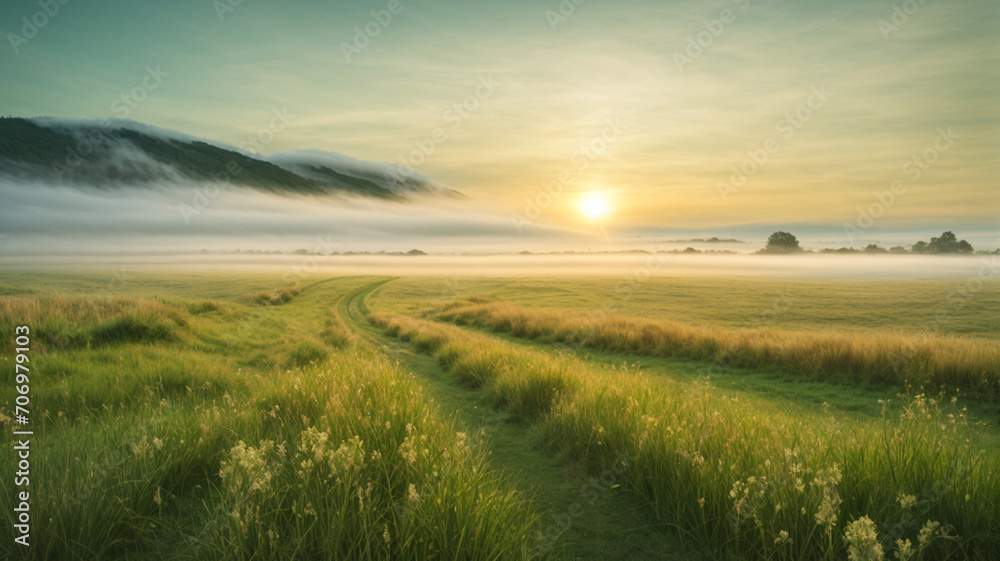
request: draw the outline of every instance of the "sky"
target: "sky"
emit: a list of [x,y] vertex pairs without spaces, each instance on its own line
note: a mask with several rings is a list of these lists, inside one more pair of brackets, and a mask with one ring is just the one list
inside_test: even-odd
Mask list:
[[[130,119],[236,145],[253,138],[262,155],[310,148],[405,165],[478,201],[504,220],[587,228],[595,221],[580,205],[596,193],[605,209],[599,225],[618,235],[653,236],[677,231],[724,232],[740,227],[793,226],[831,238],[831,245],[854,245],[889,231],[937,234],[945,228],[989,238],[1000,228],[1000,106],[1000,4],[987,0],[657,2],[645,0],[442,1],[408,0],[266,2],[257,0],[9,2],[0,3],[0,77],[0,115]],[[290,124],[272,135],[261,135],[277,110]]]

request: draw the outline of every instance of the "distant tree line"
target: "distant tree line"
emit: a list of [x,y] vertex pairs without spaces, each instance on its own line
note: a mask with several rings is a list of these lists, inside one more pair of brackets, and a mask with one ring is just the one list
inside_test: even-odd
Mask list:
[[[887,249],[874,244],[870,244],[862,249],[846,248],[820,250],[820,253],[856,253],[879,254],[973,254],[974,248],[965,240],[958,240],[956,235],[950,231],[946,231],[939,237],[933,237],[929,241],[919,241],[913,244],[909,250],[903,246],[895,246]],[[791,254],[805,252],[794,235],[783,231],[779,231],[771,234],[765,247],[756,253],[762,254]]]
[[221,250],[212,252],[207,249],[202,249],[199,253],[204,254],[218,253],[225,254],[274,255],[299,255],[310,256],[314,255],[327,256],[338,256],[342,255],[346,256],[365,255],[414,256],[422,256],[428,253],[418,249],[414,249],[404,252],[400,251],[390,252],[382,250],[376,252],[364,251],[350,251],[342,252],[332,251],[327,253],[304,249],[299,249],[292,251],[268,250],[251,249],[245,250],[238,249],[232,250]]

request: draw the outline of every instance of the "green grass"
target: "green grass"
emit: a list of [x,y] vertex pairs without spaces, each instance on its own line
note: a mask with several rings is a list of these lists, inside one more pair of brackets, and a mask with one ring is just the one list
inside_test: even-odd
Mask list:
[[378,310],[415,315],[432,306],[478,296],[538,309],[549,308],[577,310],[594,314],[617,314],[630,317],[674,321],[697,327],[722,328],[768,327],[785,331],[841,331],[854,333],[953,334],[998,339],[1000,334],[1000,283],[971,284],[964,279],[782,279],[753,277],[707,278],[657,276],[651,278],[623,275],[619,278],[490,279],[415,277],[400,278],[379,293]]
[[1000,347],[993,340],[965,338],[952,335],[854,334],[832,331],[795,332],[761,328],[745,329],[695,327],[677,322],[659,321],[607,314],[593,315],[570,310],[537,310],[501,302],[469,302],[458,302],[437,308],[434,317],[461,325],[474,325],[524,338],[558,342],[601,350],[709,361],[711,374],[733,367],[776,368],[786,373],[824,380],[903,387],[911,386],[932,391],[960,391],[993,401],[1000,399]]
[[[12,429],[14,325],[31,325],[32,548],[26,552],[8,541],[0,546],[0,558],[55,559],[583,559],[847,559],[847,533],[872,520],[890,559],[898,537],[917,543],[926,522],[941,522],[922,559],[992,559],[1000,552],[999,429],[978,423],[988,410],[895,391],[878,385],[832,383],[765,368],[729,368],[705,377],[709,361],[564,345],[553,338],[524,339],[405,316],[460,299],[481,305],[500,297],[534,309],[560,309],[569,314],[601,308],[617,280],[541,280],[334,278],[259,272],[54,270],[0,272],[0,361],[9,373],[0,392],[0,425]],[[855,328],[864,333],[913,335],[948,283],[937,281],[890,282],[790,281],[800,300],[768,327],[805,337],[819,327],[844,333],[867,313],[873,319]],[[781,281],[663,279],[615,296],[615,312],[658,321],[669,319],[712,330],[737,329],[772,304]],[[987,285],[947,318],[940,332],[995,341],[994,289]],[[0,518],[12,525],[13,478],[0,477]],[[815,517],[825,502],[838,508],[829,535]],[[370,308],[382,316],[392,338],[365,320]],[[854,309],[858,302],[879,306],[877,314]],[[914,505],[899,504],[900,493],[917,498]]]
[[[920,395],[905,396],[902,408],[890,409],[877,421],[819,422],[806,416],[791,415],[763,401],[732,398],[704,383],[683,384],[622,369],[602,369],[570,357],[535,351],[455,327],[405,317],[374,314],[372,320],[392,334],[430,352],[461,382],[484,390],[498,406],[535,424],[551,448],[599,473],[614,465],[622,466],[621,485],[645,504],[661,523],[715,556],[732,555],[742,559],[846,559],[846,527],[863,517],[870,517],[891,539],[886,551],[896,549],[894,539],[910,539],[927,558],[991,558],[1000,548],[997,522],[1000,518],[1000,482],[994,476],[999,461],[995,439],[981,434],[960,407]],[[918,537],[924,524],[939,522],[948,532]],[[914,505],[899,502],[915,496]]]
[[[0,558],[69,559],[520,559],[540,523],[531,503],[505,476],[487,466],[486,450],[474,438],[462,436],[439,410],[424,399],[420,386],[368,343],[355,340],[329,309],[341,295],[366,279],[327,279],[304,288],[299,296],[279,307],[246,305],[253,290],[221,300],[116,296],[112,298],[49,294],[0,296],[0,325],[31,324],[33,345],[31,386],[33,443],[31,483],[32,547],[23,551],[9,539],[0,547]],[[8,527],[13,524],[13,478],[2,478],[0,507]],[[0,420],[10,430],[14,395],[11,382],[0,393]],[[47,335],[71,324],[87,337],[79,344],[65,345]]]
[[546,443],[532,424],[524,422],[507,412],[495,410],[488,397],[480,390],[457,384],[451,374],[442,368],[438,360],[428,355],[412,351],[409,344],[385,335],[367,321],[367,299],[387,285],[378,281],[346,297],[340,303],[340,317],[346,318],[351,327],[382,348],[385,353],[419,380],[427,397],[446,411],[453,411],[455,419],[468,434],[481,435],[488,445],[490,465],[506,473],[522,492],[531,498],[543,520],[541,539],[551,557],[561,560],[603,560],[618,559],[666,561],[683,559],[702,561],[704,557],[681,544],[675,536],[653,529],[654,521],[626,494],[601,484],[599,474],[595,477],[588,474],[584,465],[546,452]]

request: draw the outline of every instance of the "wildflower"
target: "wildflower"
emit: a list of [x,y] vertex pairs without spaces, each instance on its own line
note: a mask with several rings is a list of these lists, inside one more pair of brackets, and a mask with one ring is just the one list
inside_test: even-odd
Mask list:
[[154,436],[153,443],[154,447],[158,450],[162,449],[163,443],[162,439],[156,438]]
[[[230,451],[229,460],[222,462],[222,468],[219,475],[225,478],[230,477],[237,488],[249,484],[249,491],[263,491],[267,489],[273,476],[269,468],[267,458],[275,448],[273,441],[266,440],[261,442],[259,448],[248,447],[243,441],[239,441]],[[281,452],[280,446],[277,451]]]
[[698,501],[699,507],[702,508],[703,508],[706,501],[705,498],[700,498]]
[[789,533],[782,529],[779,533],[777,538],[775,538],[774,543],[777,545],[791,544],[793,540],[789,537]]
[[151,458],[153,452],[150,447],[145,436],[137,443],[129,444],[132,450],[134,455],[139,456],[144,456],[148,454]]
[[830,468],[817,472],[812,484],[822,488],[823,498],[815,514],[816,524],[824,526],[828,535],[832,534],[833,529],[836,525],[839,515],[839,507],[842,502],[836,487],[842,476],[837,463]]
[[884,552],[878,540],[875,524],[867,515],[848,524],[845,529],[844,538],[848,545],[848,560],[853,561],[882,561],[884,557]]
[[314,467],[314,462],[310,459],[306,459],[301,462],[300,465],[302,469],[297,472],[298,477],[303,479],[307,478],[312,471]]
[[331,471],[334,476],[338,476],[351,470],[363,467],[365,460],[365,454],[363,448],[363,442],[356,436],[345,442],[336,450],[328,454],[328,461]]
[[418,503],[421,497],[420,496],[416,489],[416,486],[411,482],[408,487],[408,498],[409,502],[414,503]]
[[743,485],[741,480],[737,480],[733,485],[733,486],[729,493],[730,497],[735,499]]
[[413,445],[412,438],[407,437],[399,447],[398,451],[408,463],[415,464],[417,459],[417,450]]
[[919,533],[918,538],[918,542],[921,549],[923,549],[933,539],[940,528],[940,523],[936,521],[927,521]]
[[894,554],[895,558],[899,561],[907,561],[911,559],[913,555],[912,542],[908,539],[905,540],[901,539],[897,539],[895,543],[897,547],[897,549]]
[[384,529],[382,537],[386,545],[390,545],[391,539],[390,534],[388,530],[387,524],[384,524]]
[[917,497],[913,495],[907,495],[903,493],[900,493],[897,499],[903,509],[907,509],[914,505],[917,501]]
[[158,506],[162,505],[161,488],[157,487],[156,492],[153,499],[155,504]]
[[835,490],[824,489],[823,499],[815,515],[817,525],[825,526],[828,533],[831,533],[833,528],[836,524],[839,517],[839,506],[842,501]]

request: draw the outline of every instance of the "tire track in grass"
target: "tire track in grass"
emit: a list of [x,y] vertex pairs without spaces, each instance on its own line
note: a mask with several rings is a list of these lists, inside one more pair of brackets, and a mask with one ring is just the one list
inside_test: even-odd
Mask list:
[[532,498],[544,516],[543,531],[565,528],[564,533],[556,539],[551,550],[557,559],[601,560],[654,559],[666,561],[701,558],[679,553],[682,549],[677,539],[658,530],[651,530],[652,521],[639,505],[625,496],[606,489],[591,503],[597,481],[543,451],[541,438],[529,424],[512,421],[486,403],[479,391],[461,386],[440,365],[436,357],[414,352],[407,343],[383,334],[381,330],[367,321],[368,309],[367,300],[395,278],[384,278],[367,284],[341,297],[336,306],[337,312],[355,334],[369,340],[418,379],[426,395],[444,411],[454,411],[454,421],[471,434],[481,434],[486,440],[492,465],[512,477],[519,489]]
[[[869,384],[856,384],[844,381],[811,379],[765,368],[740,367],[732,366],[712,369],[713,363],[705,360],[679,358],[570,345],[563,342],[519,336],[506,331],[496,331],[488,327],[465,325],[438,318],[427,318],[433,321],[457,327],[534,351],[573,356],[581,360],[611,367],[627,367],[648,376],[661,376],[685,383],[708,380],[717,388],[738,396],[759,400],[775,407],[824,422],[834,419],[841,422],[867,422],[882,418],[883,402],[893,402],[888,411],[898,412],[905,403],[898,398],[902,390],[898,387]],[[971,419],[985,423],[981,429],[1000,443],[1000,409],[998,405],[976,399],[963,399],[963,406],[967,408]]]

